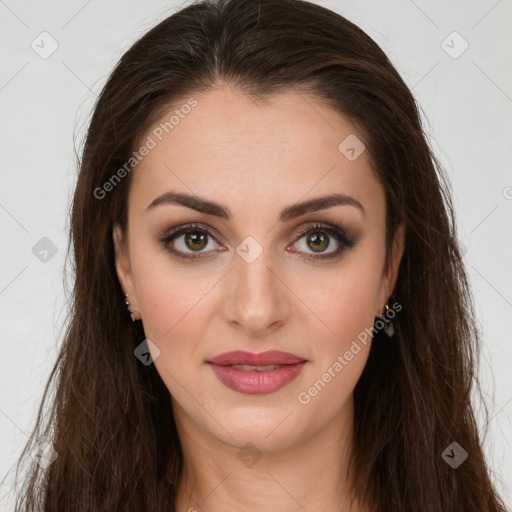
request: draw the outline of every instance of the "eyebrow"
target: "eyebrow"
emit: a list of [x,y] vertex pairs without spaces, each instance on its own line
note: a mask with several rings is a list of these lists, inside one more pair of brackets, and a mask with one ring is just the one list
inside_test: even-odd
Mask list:
[[[227,220],[231,220],[233,216],[229,208],[207,199],[185,193],[166,192],[153,200],[145,211],[150,211],[159,206],[171,204],[183,206],[206,214],[215,216]],[[279,221],[284,222],[289,221],[307,213],[313,212],[337,206],[352,206],[360,210],[364,217],[365,211],[361,203],[356,199],[345,194],[337,193],[322,196],[288,206],[281,211],[279,215]]]

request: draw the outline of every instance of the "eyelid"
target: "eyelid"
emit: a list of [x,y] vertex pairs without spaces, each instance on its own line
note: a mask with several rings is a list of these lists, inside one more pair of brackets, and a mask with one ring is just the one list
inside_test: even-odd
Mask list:
[[339,233],[347,236],[344,230],[341,228],[327,222],[313,222],[313,224],[301,229],[296,236],[295,241],[301,238],[306,234],[315,229],[328,231],[329,232]]

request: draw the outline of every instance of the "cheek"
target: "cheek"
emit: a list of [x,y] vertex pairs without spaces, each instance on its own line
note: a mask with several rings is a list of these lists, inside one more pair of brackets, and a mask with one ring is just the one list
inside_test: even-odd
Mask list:
[[[374,324],[376,303],[378,293],[380,276],[377,263],[366,259],[360,259],[339,269],[335,272],[327,273],[322,277],[317,275],[304,276],[304,284],[310,283],[302,289],[310,291],[303,296],[304,302],[314,314],[310,323],[310,328],[315,323],[318,335],[315,339],[324,340],[317,347],[318,356],[328,355],[332,357],[333,353],[348,350],[352,341]],[[316,283],[314,289],[310,285],[311,281]]]
[[143,322],[145,334],[151,340],[163,351],[168,354],[173,353],[173,357],[180,358],[182,353],[193,352],[194,348],[193,338],[197,337],[197,332],[209,317],[209,298],[219,278],[206,273],[194,272],[190,270],[180,270],[170,264],[168,255],[157,253],[149,257],[149,250],[147,254],[143,253],[133,258],[139,307]]
[[357,272],[340,272],[339,278],[324,287],[324,293],[315,295],[315,312],[321,324],[315,319],[315,324],[323,334],[314,336],[311,328],[311,339],[317,340],[314,348],[312,365],[303,385],[295,398],[304,414],[304,418],[315,417],[318,425],[329,421],[344,409],[365,367],[371,346],[371,328],[374,323],[376,289],[375,280],[365,272],[363,281]]
[[188,340],[195,336],[208,315],[206,311],[208,307],[208,291],[214,286],[214,282],[206,281],[192,282],[188,279],[182,279],[175,277],[167,280],[161,278],[155,281],[150,280],[141,288],[139,301],[141,313],[144,320],[144,327],[147,337],[171,349],[175,346],[186,347]]
[[325,301],[319,316],[323,317],[330,329],[331,337],[326,337],[333,340],[328,343],[329,348],[325,352],[330,352],[333,350],[340,352],[347,350],[350,346],[352,341],[357,339],[367,329],[373,325],[375,316],[375,289],[371,286],[363,286],[359,283],[352,287],[348,281],[337,286],[332,292],[329,299]]
[[[139,298],[140,310],[142,315],[145,335],[159,348],[158,357],[154,358],[155,367],[171,395],[181,403],[190,403],[191,394],[198,402],[203,402],[203,390],[198,384],[197,373],[199,364],[205,354],[201,352],[201,338],[208,329],[211,309],[208,305],[208,292],[215,284],[214,280],[191,279],[175,272],[170,273],[168,268],[159,274],[154,267],[151,271],[146,273],[146,281],[140,285]],[[200,416],[201,411],[197,409],[196,414]]]
[[[312,354],[314,359],[311,370],[298,398],[299,403],[303,405],[309,404],[308,410],[314,410],[319,419],[327,420],[334,410],[340,410],[346,402],[353,390],[365,366],[371,345],[371,328],[374,324],[376,302],[380,276],[380,260],[360,253],[358,259],[351,260],[336,272],[332,272],[320,278],[316,275],[314,291],[305,296],[305,301],[315,314],[308,323],[309,338],[316,341]],[[313,276],[306,276],[304,280],[312,282]],[[332,407],[324,407],[328,402]]]

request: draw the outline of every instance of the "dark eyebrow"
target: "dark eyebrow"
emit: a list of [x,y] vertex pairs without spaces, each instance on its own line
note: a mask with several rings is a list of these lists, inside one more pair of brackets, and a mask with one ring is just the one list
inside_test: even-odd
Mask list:
[[[153,200],[146,210],[149,211],[160,205],[171,204],[175,204],[196,210],[196,211],[228,220],[232,220],[232,213],[228,208],[219,204],[201,197],[184,193],[167,192],[159,196]],[[361,203],[356,199],[350,196],[343,194],[332,194],[315,198],[289,206],[282,210],[279,215],[279,221],[284,222],[289,221],[304,214],[336,206],[343,206],[347,205],[355,207],[361,211],[365,216],[365,211]]]

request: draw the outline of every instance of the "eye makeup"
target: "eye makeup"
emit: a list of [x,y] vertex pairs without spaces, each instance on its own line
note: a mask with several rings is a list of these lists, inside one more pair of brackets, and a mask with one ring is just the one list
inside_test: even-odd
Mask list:
[[[211,257],[211,253],[218,252],[220,248],[205,251],[210,239],[219,244],[219,240],[212,229],[200,223],[187,223],[162,230],[156,237],[161,246],[174,257],[183,261],[194,261]],[[342,254],[345,250],[353,248],[357,242],[357,237],[348,235],[346,231],[333,224],[321,222],[317,222],[304,227],[295,235],[293,244],[287,248],[294,246],[307,236],[306,244],[313,242],[318,248],[325,244],[325,250],[332,245],[331,239],[337,244],[337,248],[326,253],[307,252],[294,248],[290,251],[295,254],[302,254],[307,260],[319,260],[332,259]],[[201,246],[198,251],[194,251],[186,244],[192,242]],[[176,241],[180,242],[184,249],[176,248]],[[206,246],[202,246],[202,242],[206,242]],[[312,247],[307,244],[306,249]]]

